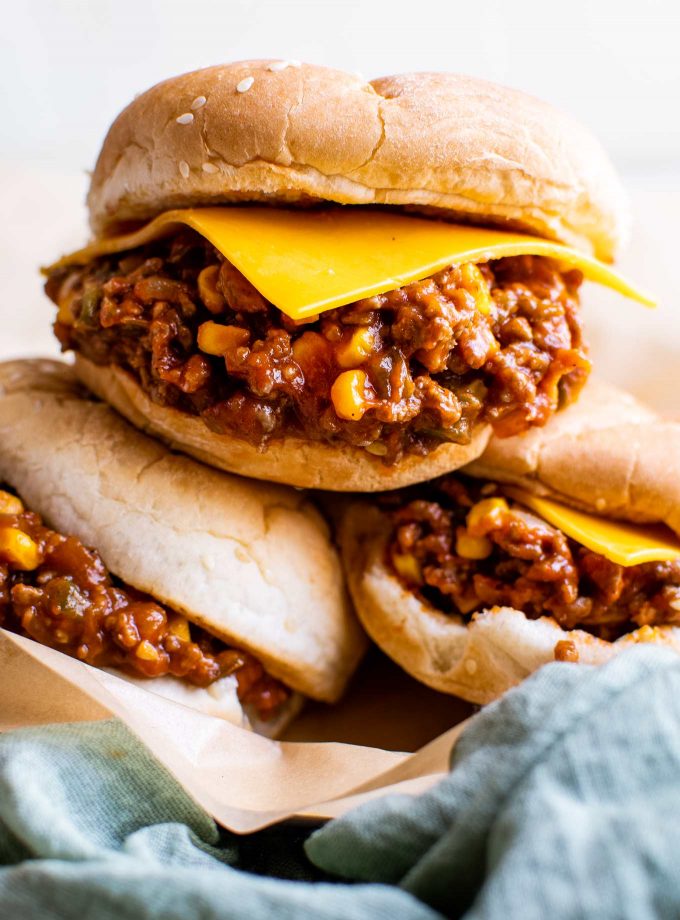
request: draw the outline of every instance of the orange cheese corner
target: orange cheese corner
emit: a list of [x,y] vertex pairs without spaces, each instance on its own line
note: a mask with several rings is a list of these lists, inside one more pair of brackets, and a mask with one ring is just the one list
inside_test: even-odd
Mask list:
[[299,320],[420,280],[453,263],[479,262],[523,254],[544,255],[581,270],[586,278],[609,287],[650,307],[655,302],[603,262],[569,247],[540,238],[494,229],[469,226],[360,207],[335,208],[317,211],[228,206],[167,211],[134,233],[98,241],[60,260],[48,270],[67,264],[84,264],[93,258],[137,247],[168,234],[181,225],[189,226],[213,244],[265,297],[291,319]]
[[628,567],[650,562],[672,561],[680,559],[680,539],[669,528],[662,524],[641,525],[604,518],[569,507],[553,500],[537,496],[513,487],[503,487],[505,494],[534,511],[545,520],[587,548],[624,567]]

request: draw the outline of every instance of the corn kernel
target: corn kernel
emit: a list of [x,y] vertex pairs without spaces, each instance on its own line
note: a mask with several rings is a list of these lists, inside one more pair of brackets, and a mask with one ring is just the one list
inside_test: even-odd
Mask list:
[[27,571],[35,569],[41,561],[39,547],[29,535],[18,529],[9,527],[0,528],[0,559],[8,563],[18,569]]
[[168,624],[168,631],[183,641],[187,642],[191,641],[190,629],[188,621],[184,616],[178,614],[171,617]]
[[0,513],[14,515],[21,514],[24,510],[23,502],[16,496],[0,489]]
[[349,420],[360,420],[370,406],[370,401],[366,396],[368,381],[366,373],[360,370],[347,370],[340,374],[335,380],[331,388],[331,397],[336,414],[342,419]]
[[392,562],[396,571],[404,580],[410,583],[421,584],[423,580],[422,573],[418,560],[411,554],[404,554],[392,553]]
[[349,340],[336,350],[336,358],[339,365],[344,368],[350,368],[355,367],[363,363],[367,357],[369,357],[375,346],[375,337],[373,331],[370,327],[361,327],[353,332]]
[[74,309],[75,303],[78,297],[78,280],[77,275],[74,275],[62,284],[57,296],[57,322],[69,326],[73,326],[75,322]]
[[217,282],[219,275],[220,267],[217,263],[204,268],[200,273],[197,282],[199,295],[203,303],[210,313],[216,314],[220,313],[226,308],[226,301],[222,295],[217,289]]
[[222,356],[229,350],[246,345],[249,340],[249,331],[240,327],[217,324],[211,320],[199,325],[197,340],[199,348],[204,352],[216,356]]
[[487,537],[481,536],[472,536],[464,531],[458,533],[456,541],[456,554],[464,558],[474,560],[481,560],[486,558],[492,553],[493,545]]
[[492,528],[499,525],[503,515],[510,510],[506,500],[500,497],[494,497],[481,500],[476,503],[468,513],[466,521],[469,533],[473,536],[483,536]]
[[466,615],[470,613],[480,606],[480,601],[473,588],[460,596],[455,596],[454,601],[458,610],[461,614]]
[[489,314],[492,306],[492,299],[490,294],[489,287],[481,271],[474,262],[464,263],[461,267],[461,276],[466,289],[471,293],[475,300],[477,309],[484,314]]
[[144,640],[136,647],[135,655],[139,658],[146,661],[157,661],[159,658],[159,652],[148,640]]
[[324,337],[315,331],[306,331],[294,340],[292,347],[293,357],[304,373],[314,373],[314,369],[327,367],[330,357],[330,347]]

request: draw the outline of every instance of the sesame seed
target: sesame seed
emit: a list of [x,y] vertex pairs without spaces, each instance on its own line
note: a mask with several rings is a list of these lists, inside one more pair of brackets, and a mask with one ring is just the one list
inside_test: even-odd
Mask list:
[[189,165],[185,160],[181,160],[178,165],[179,171],[182,177],[186,179],[190,176],[190,169]]
[[194,119],[194,115],[190,112],[181,115],[176,118],[176,122],[181,125],[187,125],[192,123]]
[[202,171],[209,174],[213,174],[218,172],[218,167],[213,164],[209,162],[204,162],[202,165]]
[[200,108],[206,104],[206,97],[201,95],[195,98],[191,104],[191,109],[196,110]]
[[274,62],[268,66],[268,70],[272,72],[282,71],[290,67],[297,68],[301,67],[301,62],[298,60],[282,60],[280,61]]
[[468,674],[472,675],[476,673],[477,669],[477,662],[473,659],[467,659],[465,662],[465,669]]
[[238,83],[236,87],[236,91],[240,93],[245,93],[251,88],[254,83],[254,77],[248,76],[243,79]]

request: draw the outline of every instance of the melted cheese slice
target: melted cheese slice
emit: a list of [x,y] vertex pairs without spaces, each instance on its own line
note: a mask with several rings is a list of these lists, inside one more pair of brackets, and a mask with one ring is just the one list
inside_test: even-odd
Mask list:
[[569,267],[576,267],[590,280],[609,287],[650,307],[654,301],[602,262],[572,248],[528,235],[462,225],[357,207],[310,211],[252,207],[214,207],[168,211],[134,233],[101,240],[60,260],[48,270],[68,264],[83,264],[96,257],[135,248],[173,232],[182,224],[191,227],[215,246],[265,297],[291,319],[302,320],[334,308],[420,280],[453,263],[478,262],[524,254],[548,256]]
[[613,562],[628,567],[648,562],[672,561],[680,559],[680,539],[665,525],[640,525],[607,519],[571,508],[547,498],[539,497],[515,488],[504,487],[505,494],[534,511],[545,520],[590,550],[603,556]]

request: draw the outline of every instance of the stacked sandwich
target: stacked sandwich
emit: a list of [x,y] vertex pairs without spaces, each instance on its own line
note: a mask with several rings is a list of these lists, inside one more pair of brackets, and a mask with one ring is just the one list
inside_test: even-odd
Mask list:
[[159,84],[135,99],[113,123],[96,164],[88,197],[93,241],[47,269],[46,291],[57,307],[55,333],[76,367],[17,362],[1,369],[0,444],[0,612],[5,625],[96,665],[114,667],[178,698],[278,728],[300,695],[337,700],[365,649],[364,635],[349,608],[332,538],[307,489],[347,494],[330,501],[350,594],[364,628],[379,646],[415,677],[440,690],[485,703],[549,659],[600,662],[633,640],[675,643],[680,618],[680,429],[621,393],[591,380],[579,301],[584,278],[650,305],[650,299],[609,267],[626,230],[625,201],[614,172],[597,142],[580,125],[531,97],[480,81],[447,74],[406,75],[365,82],[357,76],[292,61],[251,61],[198,71]]

